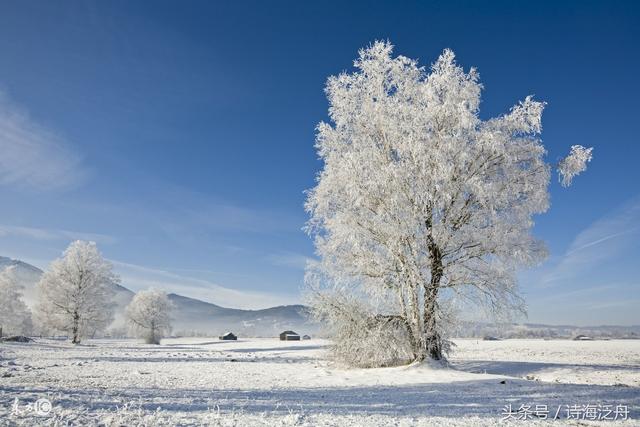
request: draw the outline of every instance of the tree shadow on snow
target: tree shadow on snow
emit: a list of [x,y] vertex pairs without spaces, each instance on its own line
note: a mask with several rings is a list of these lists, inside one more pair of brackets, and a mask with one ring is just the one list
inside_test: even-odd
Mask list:
[[547,370],[570,369],[577,370],[575,369],[598,371],[621,370],[640,370],[640,364],[573,364],[563,363],[541,362],[503,361],[491,361],[483,360],[452,362],[451,366],[455,369],[472,373],[484,373],[517,377],[523,377],[530,374],[534,375],[539,372]]
[[307,363],[311,360],[316,359],[303,357],[288,358],[280,356],[268,357],[270,356],[243,357],[227,355],[216,357],[186,357],[182,356],[166,357],[166,352],[163,357],[157,357],[153,355],[136,357],[120,356],[86,356],[74,357],[73,360],[83,360],[97,362],[110,362],[119,363],[123,362],[144,363],[190,362],[214,363],[219,362],[225,363],[242,362],[247,363],[251,362],[272,363],[286,364]]
[[321,349],[326,348],[326,346],[320,345],[302,345],[298,346],[277,347],[263,348],[258,347],[256,348],[247,348],[227,349],[224,351],[233,352],[245,353],[262,352],[271,352],[288,351],[311,350]]

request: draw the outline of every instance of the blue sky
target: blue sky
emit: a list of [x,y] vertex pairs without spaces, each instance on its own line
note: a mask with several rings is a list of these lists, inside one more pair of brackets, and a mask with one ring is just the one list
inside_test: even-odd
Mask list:
[[551,184],[552,210],[536,219],[535,234],[547,241],[551,255],[544,265],[521,274],[522,289],[529,304],[529,321],[545,323],[602,324],[640,324],[636,308],[640,302],[640,174],[637,129],[640,93],[637,74],[640,64],[640,8],[637,2],[281,2],[24,2],[1,2],[0,8],[0,255],[24,259],[44,268],[73,238],[94,239],[122,276],[124,285],[136,289],[154,285],[227,306],[258,307],[298,301],[305,260],[314,254],[310,239],[300,230],[305,220],[303,190],[312,187],[320,165],[313,148],[315,124],[326,117],[327,103],[322,90],[328,76],[350,68],[358,49],[377,39],[388,39],[396,45],[396,53],[416,58],[428,66],[446,46],[454,50],[461,65],[478,67],[485,88],[480,114],[485,118],[502,113],[529,93],[549,103],[543,118],[543,139],[551,162],[566,154],[571,144],[594,146],[594,162],[569,190]]

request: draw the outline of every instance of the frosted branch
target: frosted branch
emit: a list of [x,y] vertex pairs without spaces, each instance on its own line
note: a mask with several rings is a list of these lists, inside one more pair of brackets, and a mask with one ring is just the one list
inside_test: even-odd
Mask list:
[[587,167],[587,163],[591,161],[593,148],[586,148],[580,145],[572,145],[569,155],[559,162],[558,166],[559,178],[562,186],[566,187],[570,186],[574,177],[585,171]]

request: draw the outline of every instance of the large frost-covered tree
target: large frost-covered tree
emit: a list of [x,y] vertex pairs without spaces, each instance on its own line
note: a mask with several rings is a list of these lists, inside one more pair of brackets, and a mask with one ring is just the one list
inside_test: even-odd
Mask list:
[[117,276],[113,273],[111,264],[103,258],[94,242],[74,241],[65,251],[62,257],[54,261],[43,275],[38,285],[38,304],[36,308],[38,318],[44,327],[66,332],[71,336],[73,343],[79,343],[82,338],[102,332],[113,321],[114,305],[112,301],[114,284],[118,282]]
[[3,334],[29,334],[32,330],[32,321],[31,312],[22,299],[22,286],[19,285],[16,275],[16,266],[10,266],[0,272],[0,338]]
[[[545,212],[549,206],[548,186],[551,166],[544,161],[546,152],[539,138],[544,104],[528,96],[504,115],[484,121],[478,115],[482,86],[474,67],[467,72],[455,63],[453,51],[446,49],[428,71],[407,57],[392,57],[392,44],[377,42],[360,52],[353,72],[330,77],[326,86],[331,123],[319,123],[315,145],[324,164],[315,188],[309,191],[306,207],[311,216],[306,229],[313,236],[320,262],[308,269],[307,278],[316,312],[330,324],[336,337],[336,347],[350,363],[368,366],[442,358],[447,343],[443,335],[452,298],[495,309],[522,307],[515,278],[516,268],[537,263],[547,254],[543,244],[532,236],[533,215]],[[564,185],[585,168],[592,150],[574,145],[570,155],[557,165]],[[399,343],[392,352],[385,345],[391,338]]]
[[126,309],[127,320],[132,331],[138,338],[144,338],[146,343],[151,344],[159,344],[161,339],[171,331],[171,312],[173,308],[173,304],[168,298],[166,293],[160,290],[154,289],[149,289],[137,293],[129,304]]

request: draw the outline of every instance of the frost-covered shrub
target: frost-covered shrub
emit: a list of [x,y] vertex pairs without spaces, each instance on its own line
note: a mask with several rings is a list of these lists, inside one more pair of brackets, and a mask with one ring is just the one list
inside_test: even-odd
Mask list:
[[411,363],[413,356],[409,344],[407,329],[402,324],[389,320],[370,317],[362,320],[365,327],[358,325],[356,327],[339,329],[334,336],[333,355],[339,360],[351,366],[365,368],[394,366]]
[[395,366],[409,363],[413,358],[406,324],[401,320],[391,316],[376,315],[374,310],[361,301],[343,294],[337,293],[324,292],[314,294],[308,298],[313,306],[313,316],[326,326],[326,331],[332,340],[331,353],[336,361],[347,366],[365,368],[387,366]]

